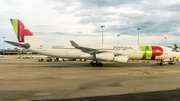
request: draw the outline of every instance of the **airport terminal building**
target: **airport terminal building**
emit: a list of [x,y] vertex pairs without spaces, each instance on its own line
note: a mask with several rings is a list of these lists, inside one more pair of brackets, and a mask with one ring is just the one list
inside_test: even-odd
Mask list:
[[24,49],[20,49],[16,48],[12,49],[8,48],[9,49],[0,49],[0,55],[17,55],[28,54],[32,54],[30,53],[35,54],[39,54],[34,52],[33,52],[29,50]]

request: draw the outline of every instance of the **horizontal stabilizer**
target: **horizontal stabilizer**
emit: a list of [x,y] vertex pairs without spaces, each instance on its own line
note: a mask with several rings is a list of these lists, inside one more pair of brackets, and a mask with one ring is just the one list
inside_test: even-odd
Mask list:
[[5,41],[5,42],[15,46],[27,49],[30,48],[30,44],[27,43],[23,44],[15,42],[9,41]]

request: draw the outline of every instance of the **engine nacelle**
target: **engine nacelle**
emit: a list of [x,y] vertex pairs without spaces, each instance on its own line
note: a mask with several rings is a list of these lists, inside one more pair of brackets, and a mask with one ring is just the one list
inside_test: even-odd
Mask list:
[[114,59],[114,61],[119,62],[127,62],[128,61],[128,57],[126,56],[116,56]]
[[126,56],[115,56],[114,53],[98,53],[100,54],[96,54],[96,59],[107,60],[119,62],[127,62],[128,61],[128,57]]
[[96,54],[96,59],[109,60],[114,60],[114,53],[98,53],[100,54]]

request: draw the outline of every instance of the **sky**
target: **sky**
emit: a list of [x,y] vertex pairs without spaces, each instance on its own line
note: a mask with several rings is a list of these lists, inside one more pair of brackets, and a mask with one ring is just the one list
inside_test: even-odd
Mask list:
[[[70,40],[74,40],[76,42],[81,45],[85,45],[102,44],[102,29],[100,26],[104,25],[103,32],[104,44],[113,45],[118,43],[118,36],[119,34],[119,45],[138,45],[138,32],[137,28],[142,28],[139,31],[139,45],[163,45],[171,46],[175,43],[180,46],[180,1],[178,0],[0,0],[0,49],[6,48],[16,48],[13,46],[3,42],[3,37],[5,37],[4,40],[15,41],[17,42],[17,39],[9,19],[19,19],[36,37],[42,41],[52,44],[61,45],[70,45]],[[168,39],[163,39],[166,37]]]

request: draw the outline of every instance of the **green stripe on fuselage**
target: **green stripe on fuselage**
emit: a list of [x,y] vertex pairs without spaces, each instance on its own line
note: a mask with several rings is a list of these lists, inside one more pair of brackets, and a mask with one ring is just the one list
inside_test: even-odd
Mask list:
[[139,46],[139,47],[142,52],[142,59],[147,59],[145,58],[150,57],[151,59],[152,55],[152,47],[150,46]]
[[10,19],[12,25],[14,29],[16,35],[18,38],[18,19]]

